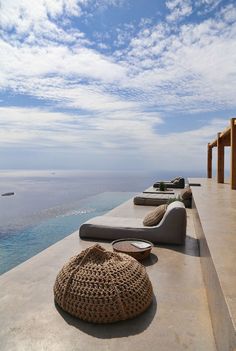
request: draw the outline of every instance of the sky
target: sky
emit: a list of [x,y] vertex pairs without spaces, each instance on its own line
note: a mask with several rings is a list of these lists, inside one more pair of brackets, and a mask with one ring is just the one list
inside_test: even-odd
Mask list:
[[0,0],[0,169],[49,169],[142,170],[165,170],[206,171],[206,144],[215,138],[217,133],[227,126],[230,118],[236,115],[236,2],[219,0],[169,0],[165,1],[149,0]]

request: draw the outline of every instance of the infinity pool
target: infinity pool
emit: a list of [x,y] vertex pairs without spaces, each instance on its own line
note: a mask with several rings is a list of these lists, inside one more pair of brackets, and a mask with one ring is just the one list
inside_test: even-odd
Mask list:
[[[42,214],[38,213],[38,217],[34,215],[34,222],[29,225],[26,223],[22,226],[1,230],[0,235],[0,275],[33,256],[51,245],[67,236],[78,229],[82,223],[95,216],[101,215],[134,196],[134,193],[126,192],[107,192],[92,196],[87,198],[76,203],[73,208],[68,209],[61,213],[63,211],[54,210],[51,208],[47,210],[50,215],[46,220],[47,214],[45,211],[42,219]],[[59,216],[55,214],[59,212]]]

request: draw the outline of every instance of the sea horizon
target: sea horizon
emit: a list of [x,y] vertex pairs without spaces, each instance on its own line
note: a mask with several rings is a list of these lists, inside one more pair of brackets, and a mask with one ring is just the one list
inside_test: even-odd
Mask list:
[[161,171],[152,172],[144,171],[108,171],[68,170],[53,170],[10,170],[0,171],[0,193],[15,192],[13,196],[0,196],[0,272],[4,272],[27,259],[78,229],[80,225],[90,218],[105,213],[138,193],[143,191],[158,179],[167,179],[180,175],[185,176],[185,172]]

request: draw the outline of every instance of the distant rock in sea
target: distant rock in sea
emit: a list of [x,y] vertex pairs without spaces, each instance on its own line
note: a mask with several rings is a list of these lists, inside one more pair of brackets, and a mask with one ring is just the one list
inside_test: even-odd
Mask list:
[[11,196],[15,194],[14,192],[9,192],[1,194],[1,196]]

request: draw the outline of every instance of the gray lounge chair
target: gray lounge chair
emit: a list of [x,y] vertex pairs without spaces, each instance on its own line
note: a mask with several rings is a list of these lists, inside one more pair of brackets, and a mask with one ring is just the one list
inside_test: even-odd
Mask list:
[[160,183],[163,182],[166,186],[168,188],[184,188],[185,186],[185,179],[180,177],[174,179],[173,180],[165,181],[159,181],[154,183],[153,186],[154,188],[158,188],[160,187]]
[[130,218],[124,217],[102,216],[95,217],[80,226],[79,234],[81,238],[103,239],[111,241],[122,238],[137,238],[149,240],[154,243],[171,244],[183,244],[186,236],[186,210],[182,202],[176,201],[168,205],[168,206],[165,214],[161,221],[158,225],[151,227],[143,226],[143,218]]
[[192,199],[182,199],[182,197],[181,193],[173,194],[160,194],[151,192],[149,193],[144,193],[146,192],[136,195],[133,199],[133,201],[135,205],[149,206],[158,206],[163,204],[167,204],[172,200],[177,199],[183,202],[186,208],[191,208],[192,206]]

